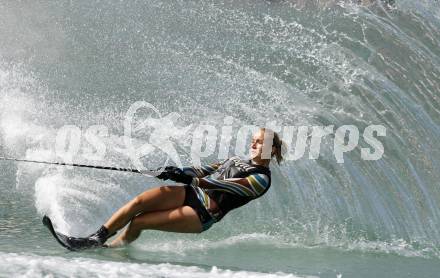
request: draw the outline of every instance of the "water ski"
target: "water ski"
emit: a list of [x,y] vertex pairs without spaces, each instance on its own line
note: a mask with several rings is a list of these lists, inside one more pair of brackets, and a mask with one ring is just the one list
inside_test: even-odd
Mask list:
[[80,250],[93,248],[102,247],[102,245],[98,246],[92,243],[91,245],[89,238],[80,238],[72,237],[68,236],[56,231],[55,230],[53,226],[52,222],[49,217],[45,215],[42,220],[43,224],[47,227],[58,243],[67,249],[71,251],[76,251]]
[[57,241],[58,243],[69,250],[74,251],[74,250],[70,245],[68,241],[68,236],[58,232],[56,232],[53,226],[52,222],[48,216],[44,215],[44,216],[42,220],[43,224],[46,226]]

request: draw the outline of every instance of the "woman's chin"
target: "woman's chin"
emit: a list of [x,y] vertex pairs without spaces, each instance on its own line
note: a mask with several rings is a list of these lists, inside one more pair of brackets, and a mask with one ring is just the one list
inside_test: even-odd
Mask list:
[[250,153],[249,157],[250,159],[254,159],[254,158],[258,157],[258,154],[254,153]]

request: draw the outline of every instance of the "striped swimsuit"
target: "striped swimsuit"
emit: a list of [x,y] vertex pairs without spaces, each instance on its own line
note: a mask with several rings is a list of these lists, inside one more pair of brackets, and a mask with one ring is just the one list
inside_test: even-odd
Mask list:
[[197,167],[192,166],[183,168],[184,173],[193,177],[193,182],[187,186],[193,189],[203,209],[208,213],[209,217],[201,217],[203,228],[205,230],[209,228],[212,224],[219,221],[231,210],[244,205],[250,201],[259,198],[269,189],[271,182],[271,177],[270,170],[266,167],[260,165],[252,164],[250,160],[243,160],[238,157],[233,157],[221,162]]

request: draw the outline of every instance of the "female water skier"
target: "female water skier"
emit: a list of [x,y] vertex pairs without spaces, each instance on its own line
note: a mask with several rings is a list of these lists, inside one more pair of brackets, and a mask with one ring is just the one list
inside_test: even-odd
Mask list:
[[[279,165],[282,160],[282,143],[278,134],[269,129],[261,128],[253,137],[250,147],[251,153],[251,160],[242,160],[236,156],[221,162],[200,167],[185,167],[181,169],[173,166],[168,166],[157,178],[164,180],[170,179],[178,183],[183,183],[184,186],[178,185],[172,186],[168,185],[155,188],[143,192],[118,210],[97,232],[85,238],[69,237],[66,242],[72,250],[76,250],[102,246],[107,247],[118,247],[129,243],[138,238],[142,230],[149,229],[185,233],[200,233],[207,230],[216,222],[220,221],[226,213],[262,196],[269,188],[271,184],[271,173],[269,169],[271,158],[275,157]],[[264,159],[263,151],[265,135],[271,141],[269,146],[270,158]],[[107,245],[104,244],[108,238],[127,225],[128,226],[114,241]]]

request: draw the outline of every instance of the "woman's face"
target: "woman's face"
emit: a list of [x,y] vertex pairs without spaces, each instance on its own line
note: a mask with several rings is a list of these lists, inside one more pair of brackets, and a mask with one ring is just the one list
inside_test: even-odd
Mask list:
[[263,148],[264,136],[264,132],[260,130],[260,131],[254,134],[250,145],[250,155],[251,159],[256,159],[254,158],[261,159],[261,156]]

